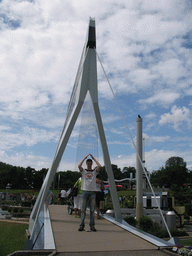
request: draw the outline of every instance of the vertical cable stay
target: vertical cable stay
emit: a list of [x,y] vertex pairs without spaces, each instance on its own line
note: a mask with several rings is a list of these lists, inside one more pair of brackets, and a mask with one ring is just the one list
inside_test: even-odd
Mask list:
[[82,160],[84,156],[90,153],[97,159],[98,159],[98,132],[95,115],[94,112],[90,94],[88,90],[81,112],[81,118],[79,131],[79,135],[77,147],[76,158],[75,165],[75,169],[77,169],[78,163]]
[[138,152],[132,136],[130,131],[126,122],[123,114],[116,97],[110,82],[108,78],[102,63],[98,54],[96,50],[95,48],[95,51],[105,76],[110,88],[117,105],[118,109],[119,109],[120,113],[130,137],[133,145],[135,149],[137,156],[142,167],[143,171],[145,175],[151,190],[154,197],[159,210],[164,223],[170,238],[172,238],[172,236],[166,222],[160,207],[158,201],[157,201],[155,193],[149,179],[143,163]]

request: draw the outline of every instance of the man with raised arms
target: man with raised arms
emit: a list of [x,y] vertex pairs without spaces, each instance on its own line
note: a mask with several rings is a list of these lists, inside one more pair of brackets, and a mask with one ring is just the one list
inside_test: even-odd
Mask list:
[[[79,164],[78,167],[82,175],[82,184],[81,188],[83,192],[82,193],[82,201],[81,218],[81,222],[78,231],[83,231],[85,226],[86,207],[89,206],[90,208],[90,223],[89,223],[91,232],[92,231],[96,231],[95,226],[95,219],[94,212],[95,208],[96,188],[96,177],[101,167],[100,163],[90,154],[86,155]],[[97,163],[97,168],[93,169],[92,168],[93,161],[91,160],[93,160]],[[86,162],[87,167],[85,170],[82,166],[83,162],[86,160],[85,159],[87,159]],[[87,158],[90,156],[92,158]]]

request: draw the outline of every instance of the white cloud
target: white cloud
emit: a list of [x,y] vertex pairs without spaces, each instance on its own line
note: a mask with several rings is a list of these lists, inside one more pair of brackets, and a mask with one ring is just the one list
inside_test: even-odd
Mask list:
[[183,35],[185,33],[186,29],[186,24],[181,24],[180,22],[176,21],[167,21],[162,19],[162,17],[155,15],[150,15],[144,15],[143,16],[137,24],[136,28],[138,40],[146,40],[152,43],[158,44],[162,44],[166,42],[166,41],[179,34],[179,35]]
[[112,133],[120,135],[124,135],[125,132],[120,129],[118,129],[112,128],[111,131]]
[[4,132],[2,131],[0,135],[1,139],[1,143],[0,146],[1,150],[7,150],[22,146],[26,146],[29,147],[33,146],[38,143],[43,143],[52,141],[56,142],[59,139],[58,132],[45,130],[41,129],[33,128],[27,127],[22,127],[21,131],[14,132],[11,128]]
[[[157,170],[163,166],[165,166],[165,164],[166,160],[172,156],[179,155],[182,157],[181,153],[177,152],[173,150],[164,150],[152,149],[152,150],[145,152],[145,166],[149,172],[152,172],[153,170]],[[136,167],[136,154],[133,153],[133,154],[127,156],[123,155],[119,155],[116,157],[111,159],[111,162],[117,165],[118,165],[118,167],[122,169],[123,167],[128,166],[126,167],[131,166]]]
[[170,139],[170,136],[166,135],[167,136],[157,136],[145,134],[143,134],[143,137],[145,141],[146,146],[147,145],[151,145],[152,143],[155,144],[160,143],[164,143]]
[[146,90],[148,88],[152,87],[151,86],[152,81],[157,78],[156,75],[151,74],[150,71],[151,70],[145,69],[138,69],[134,70],[129,73],[129,77],[132,82],[134,82],[134,84],[139,85],[137,86],[141,88],[139,89]]
[[151,136],[151,140],[154,142],[157,142],[164,143],[171,138],[169,137],[171,136]]
[[145,153],[145,160],[146,166],[149,171],[157,170],[163,166],[165,166],[165,164],[166,160],[173,156],[177,155],[177,153],[173,150],[169,150],[171,151],[152,149],[154,150],[149,151]]
[[51,164],[51,162],[49,158],[42,156],[32,155],[28,155],[24,153],[18,153],[10,155],[7,155],[5,151],[1,150],[0,151],[0,158],[4,160],[3,161],[4,163],[8,163],[15,166],[21,166],[25,168],[29,166],[36,169],[36,170],[40,170],[43,168],[49,168]]
[[1,132],[11,130],[11,127],[7,125],[0,125],[0,130]]
[[108,145],[129,145],[130,144],[128,140],[126,141],[127,140],[123,141],[112,140],[114,141],[110,141],[109,140]]
[[[12,18],[23,20],[21,27],[13,31],[4,31],[2,41],[4,45],[2,62],[3,66],[2,75],[3,82],[6,86],[3,91],[2,100],[10,103],[13,100],[18,102],[17,107],[24,109],[46,105],[52,103],[67,103],[73,83],[77,64],[74,67],[74,63],[78,63],[81,50],[80,46],[77,42],[84,41],[86,22],[86,18],[82,18],[82,13],[91,11],[91,15],[102,17],[105,13],[106,17],[102,22],[98,21],[98,41],[100,46],[101,52],[105,51],[108,62],[108,70],[112,71],[123,71],[130,70],[130,78],[135,85],[135,89],[124,81],[119,82],[120,77],[114,76],[113,81],[116,86],[117,90],[131,92],[131,90],[136,92],[142,87],[147,89],[157,75],[146,69],[139,68],[139,63],[142,57],[135,56],[134,54],[138,54],[146,50],[146,46],[142,42],[138,44],[136,40],[151,40],[147,38],[143,38],[142,33],[146,33],[144,26],[149,29],[149,33],[153,33],[153,23],[149,22],[151,18],[157,19],[157,24],[165,22],[160,17],[166,9],[166,6],[176,9],[174,1],[170,1],[169,4],[155,4],[151,6],[148,1],[144,1],[141,5],[138,3],[122,1],[118,4],[116,2],[100,1],[100,7],[98,3],[84,1],[80,9],[78,1],[72,1],[51,3],[51,1],[36,1],[35,3],[7,1],[5,5],[2,1],[4,11],[9,12]],[[153,12],[156,9],[160,12],[157,16],[145,14],[146,8]],[[165,29],[163,26],[163,30],[157,31],[161,38],[165,33]],[[26,20],[31,21],[31,17],[34,17],[32,28]],[[175,31],[179,27],[174,25],[171,30]],[[106,33],[106,40],[100,36]],[[179,21],[182,27],[184,21],[180,19]],[[153,34],[154,41],[159,39]],[[39,24],[45,25],[39,28]],[[154,44],[150,44],[151,50]],[[144,24],[146,19],[148,25]],[[36,17],[42,17],[37,20]]]
[[148,98],[139,100],[137,101],[141,104],[152,105],[161,105],[162,107],[166,107],[174,103],[180,96],[180,94],[176,92],[173,92],[165,90],[164,91],[154,92],[156,93],[152,96]]
[[[192,88],[190,88],[186,91],[186,95],[190,95],[191,97],[192,93]],[[192,84],[192,83],[191,82],[191,84]],[[190,104],[191,106],[191,103]]]
[[[190,102],[184,107],[179,104],[184,97],[192,94],[190,87],[192,83],[191,73],[192,63],[192,52],[187,40],[192,24],[191,7],[188,0],[169,0],[155,1],[145,0],[131,1],[123,0],[118,1],[113,0],[53,1],[47,0],[25,1],[3,0],[0,4],[0,10],[1,18],[0,22],[1,32],[0,37],[1,43],[0,76],[1,82],[0,93],[1,139],[2,159],[11,164],[38,166],[46,167],[50,166],[51,160],[42,155],[36,156],[32,149],[33,145],[47,144],[56,140],[64,122],[66,110],[70,97],[87,30],[89,16],[96,17],[97,48],[113,88],[119,99],[124,98],[127,117],[131,130],[135,133],[135,117],[141,110],[141,116],[145,117],[147,129],[154,132],[149,138],[155,143],[168,142],[169,138],[165,133],[157,134],[153,128],[157,125],[157,119],[163,108],[171,107],[171,112],[161,116],[159,124],[164,125],[166,130],[168,124],[173,125],[175,129],[179,130],[181,124],[191,125],[189,109]],[[101,97],[100,106],[107,136],[109,136],[111,128],[120,136],[124,135],[116,124],[121,122],[114,109],[114,100],[100,67],[98,67],[99,85]],[[121,157],[112,159],[113,163],[117,162],[118,166],[135,165],[135,155],[131,153],[132,147],[130,147],[130,156],[126,157],[120,152]],[[114,141],[114,151],[118,153],[120,145],[124,138],[113,138],[108,141]],[[23,146],[23,151],[31,149],[31,154],[23,153],[16,154],[17,148]],[[158,151],[157,156],[162,155],[164,160],[166,153]],[[69,161],[64,160],[66,164],[60,166],[73,166]],[[71,137],[76,138],[78,134],[76,129]],[[146,106],[151,112],[145,112]],[[74,148],[73,140],[70,146]],[[178,104],[176,109],[173,104]],[[77,126],[81,125],[78,120]]]
[[191,126],[190,111],[188,108],[184,107],[180,108],[175,105],[171,109],[171,113],[165,113],[165,114],[161,116],[161,118],[159,122],[160,125],[172,124],[174,128],[176,131],[180,131],[180,127],[181,125],[186,127],[187,126],[190,130]]
[[158,116],[154,113],[152,112],[146,115],[145,116],[146,119],[154,119]]
[[174,84],[174,85],[177,83],[178,79],[183,78],[181,77],[186,77],[187,73],[187,71],[184,67],[183,65],[184,65],[181,60],[174,58],[167,60],[164,62],[159,64],[156,68],[160,73],[163,77],[163,79],[169,83]]
[[[191,155],[190,153],[184,152],[171,151],[152,149],[154,150],[149,151],[145,153],[145,165],[148,171],[152,172],[153,170],[157,170],[163,166],[165,166],[165,163],[168,158],[174,156],[179,156],[183,158],[187,163],[187,168],[192,169]],[[27,155],[23,153],[18,153],[14,155],[8,156],[4,151],[0,150],[0,158],[4,160],[2,161],[16,166],[20,166],[24,167],[31,166],[37,170],[41,170],[43,168],[50,168],[52,161],[52,159],[43,156],[31,155]],[[117,157],[111,157],[111,163],[116,165],[122,169],[126,166],[131,166],[136,167],[136,154],[132,154],[127,156],[123,155],[117,155]],[[76,170],[74,159],[67,159],[66,160],[64,156],[64,161],[60,165],[58,171]],[[104,164],[103,159],[100,158],[99,161],[103,166]]]

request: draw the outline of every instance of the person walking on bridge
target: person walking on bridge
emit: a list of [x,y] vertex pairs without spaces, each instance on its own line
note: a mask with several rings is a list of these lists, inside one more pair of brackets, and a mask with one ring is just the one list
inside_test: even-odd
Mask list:
[[[89,223],[91,232],[92,231],[96,231],[95,224],[95,219],[94,212],[95,208],[96,188],[96,177],[101,167],[100,163],[90,154],[86,155],[79,164],[78,167],[82,175],[82,186],[81,188],[83,192],[82,193],[82,199],[81,218],[81,222],[78,231],[83,231],[85,226],[85,225],[86,208],[88,204],[90,208],[90,223]],[[93,170],[92,168],[93,160],[96,162],[97,166],[98,167]],[[82,166],[82,165],[85,160],[87,158],[86,162],[87,167],[85,170]],[[92,158],[88,158],[89,156]]]

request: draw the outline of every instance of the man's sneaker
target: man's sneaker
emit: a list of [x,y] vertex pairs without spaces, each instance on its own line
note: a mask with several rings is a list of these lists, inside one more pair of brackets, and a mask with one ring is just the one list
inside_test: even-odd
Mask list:
[[95,227],[94,226],[90,228],[90,230],[96,232],[97,231]]
[[84,228],[83,227],[79,227],[78,231],[84,231]]
[[74,215],[74,218],[77,218],[77,215]]

